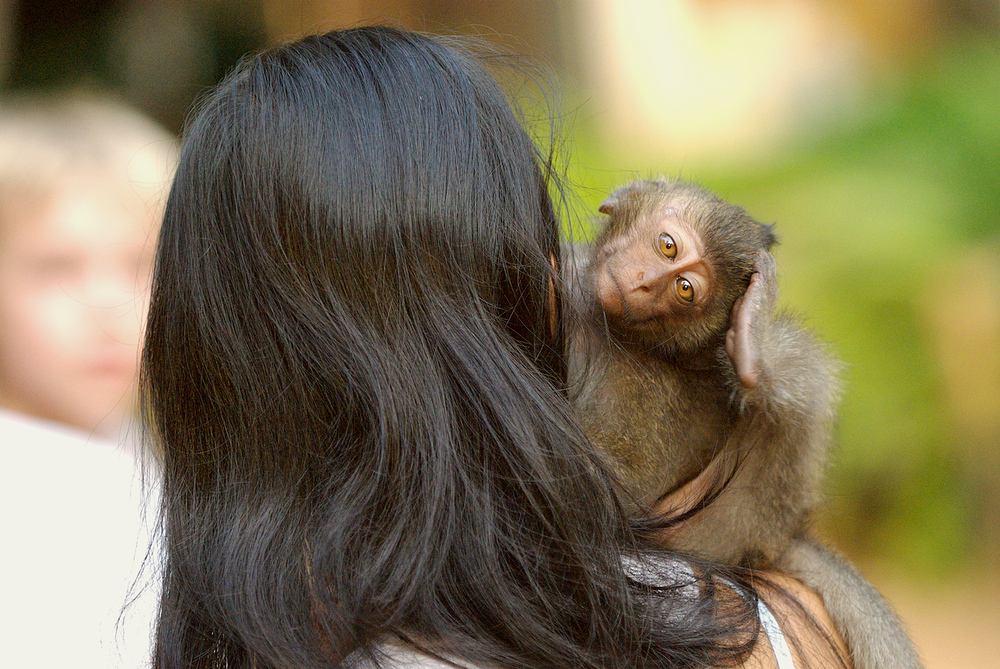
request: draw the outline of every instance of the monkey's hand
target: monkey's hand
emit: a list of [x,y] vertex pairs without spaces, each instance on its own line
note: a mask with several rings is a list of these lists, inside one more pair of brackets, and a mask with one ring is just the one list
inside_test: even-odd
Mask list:
[[750,283],[745,293],[734,304],[726,339],[726,350],[742,386],[747,389],[755,388],[759,384],[763,370],[761,349],[764,330],[770,321],[776,296],[777,281],[775,261],[770,254],[760,251],[756,261],[756,272],[752,275]]

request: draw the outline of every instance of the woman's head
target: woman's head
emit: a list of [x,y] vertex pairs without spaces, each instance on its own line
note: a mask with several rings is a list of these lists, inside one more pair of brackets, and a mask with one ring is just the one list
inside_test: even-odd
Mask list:
[[621,550],[630,532],[600,458],[577,429],[560,388],[565,382],[562,343],[549,327],[549,293],[559,238],[542,161],[496,83],[466,52],[431,38],[386,28],[366,28],[310,37],[248,60],[206,100],[187,131],[160,238],[143,370],[149,421],[163,448],[167,567],[158,645],[159,666],[188,666],[222,656],[230,666],[322,666],[379,643],[387,634],[410,635],[472,661],[511,666],[585,666],[661,659],[677,649],[659,646],[620,569]]
[[316,36],[251,60],[208,100],[187,134],[182,167],[170,212],[171,219],[197,214],[200,234],[186,237],[180,226],[166,230],[163,241],[187,252],[202,274],[215,265],[226,267],[203,284],[235,310],[234,298],[255,305],[270,287],[281,288],[275,299],[289,304],[333,300],[345,310],[343,315],[386,336],[415,320],[445,320],[441,311],[477,305],[508,328],[529,356],[558,378],[556,348],[543,327],[551,257],[558,250],[557,226],[535,150],[496,83],[467,55],[428,38],[388,29],[370,29]]
[[[554,384],[564,381],[561,349],[546,325],[552,256],[558,251],[557,227],[536,151],[495,82],[465,53],[423,36],[377,28],[315,36],[249,60],[206,101],[187,133],[161,236],[145,360],[146,389],[165,454],[167,495],[201,508],[203,523],[220,520],[216,505],[231,504],[232,522],[264,522],[252,516],[268,503],[305,505],[271,511],[278,514],[303,513],[315,526],[256,527],[236,536],[219,527],[206,528],[207,543],[228,540],[245,551],[275,549],[276,533],[299,532],[295,560],[334,560],[326,568],[341,599],[361,582],[374,593],[388,584],[397,603],[420,597],[409,590],[452,558],[453,544],[504,540],[489,535],[505,528],[477,527],[477,537],[462,536],[474,522],[495,523],[489,514],[521,514],[509,505],[510,489],[563,475],[545,449],[558,447],[552,424],[576,437]],[[360,600],[351,615],[371,616],[376,625],[399,622],[400,610],[368,611]],[[195,482],[228,494],[202,497],[188,486]],[[318,505],[330,505],[340,517],[326,519]],[[580,458],[570,467],[594,467]]]
[[[482,357],[475,347],[504,348],[512,344],[554,382],[564,376],[559,343],[546,328],[552,255],[558,251],[557,226],[536,152],[495,82],[468,55],[426,37],[389,29],[364,29],[311,37],[248,61],[208,99],[188,130],[162,236],[152,337],[169,332],[179,308],[199,325],[182,336],[213,374],[197,387],[214,384],[213,412],[223,407],[242,422],[253,407],[262,420],[291,394],[298,405],[322,405],[323,421],[350,420],[357,428],[355,409],[377,423],[393,412],[410,421],[428,413],[413,403],[438,401],[437,393],[423,388],[443,367],[440,355]],[[330,391],[347,393],[336,402],[319,401]],[[407,398],[393,404],[393,393]]]

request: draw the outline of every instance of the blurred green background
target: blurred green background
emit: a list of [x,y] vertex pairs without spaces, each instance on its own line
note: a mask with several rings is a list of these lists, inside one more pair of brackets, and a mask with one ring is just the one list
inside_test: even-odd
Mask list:
[[589,167],[571,172],[592,212],[609,190],[630,178],[661,173],[696,180],[742,206],[764,222],[775,222],[781,243],[777,250],[784,304],[802,314],[845,364],[846,391],[840,414],[839,444],[829,479],[829,505],[820,520],[821,529],[857,559],[881,560],[917,576],[941,575],[968,568],[997,567],[998,486],[1000,482],[1000,41],[992,33],[948,38],[860,95],[845,118],[828,119],[808,133],[788,137],[781,149],[753,161],[701,160],[692,168],[690,156],[680,165],[646,155],[630,156],[603,142],[599,130],[584,125],[572,142]]
[[[440,0],[105,0],[0,0],[0,81],[6,89],[84,87],[118,94],[178,133],[192,101],[246,53],[305,33],[375,21],[441,33],[473,34],[498,43],[549,69],[559,94],[549,101],[560,122],[575,222],[585,226],[607,192],[631,179],[662,174],[701,182],[776,227],[783,303],[804,316],[845,364],[846,390],[840,414],[838,447],[829,473],[827,505],[817,521],[818,531],[853,557],[899,607],[932,666],[1000,666],[1000,327],[1000,3],[995,0],[840,0],[497,0],[487,3]],[[535,105],[525,113],[538,120],[544,113]]]

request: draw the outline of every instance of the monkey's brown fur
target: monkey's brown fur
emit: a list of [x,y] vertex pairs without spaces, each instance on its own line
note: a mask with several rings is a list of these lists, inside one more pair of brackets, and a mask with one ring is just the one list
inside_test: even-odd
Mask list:
[[[712,463],[727,484],[710,504],[664,536],[668,545],[722,562],[789,571],[818,592],[845,639],[858,669],[921,666],[916,653],[891,608],[847,562],[805,537],[807,516],[817,503],[834,424],[839,393],[838,364],[792,316],[774,313],[777,289],[770,228],[755,221],[745,211],[694,185],[660,180],[637,182],[616,191],[600,209],[610,215],[594,246],[592,258],[578,247],[564,267],[578,317],[569,319],[570,392],[587,434],[610,453],[638,512],[654,513],[661,498],[698,476]],[[674,298],[673,306],[632,313],[620,278],[630,272],[641,278],[646,265],[621,265],[633,255],[648,253],[644,236],[664,219],[685,227],[701,246],[700,259],[707,265],[704,298],[689,307]],[[595,293],[603,275],[605,295],[621,296],[620,309],[605,309]],[[671,296],[641,295],[650,305]]]

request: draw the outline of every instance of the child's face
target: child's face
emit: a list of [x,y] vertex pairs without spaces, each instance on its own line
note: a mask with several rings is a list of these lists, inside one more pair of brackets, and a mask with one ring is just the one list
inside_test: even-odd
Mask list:
[[93,184],[66,186],[41,206],[15,213],[0,224],[0,406],[82,428],[107,432],[115,430],[132,404],[133,385],[147,304],[153,241],[151,218],[123,206],[120,199]]

